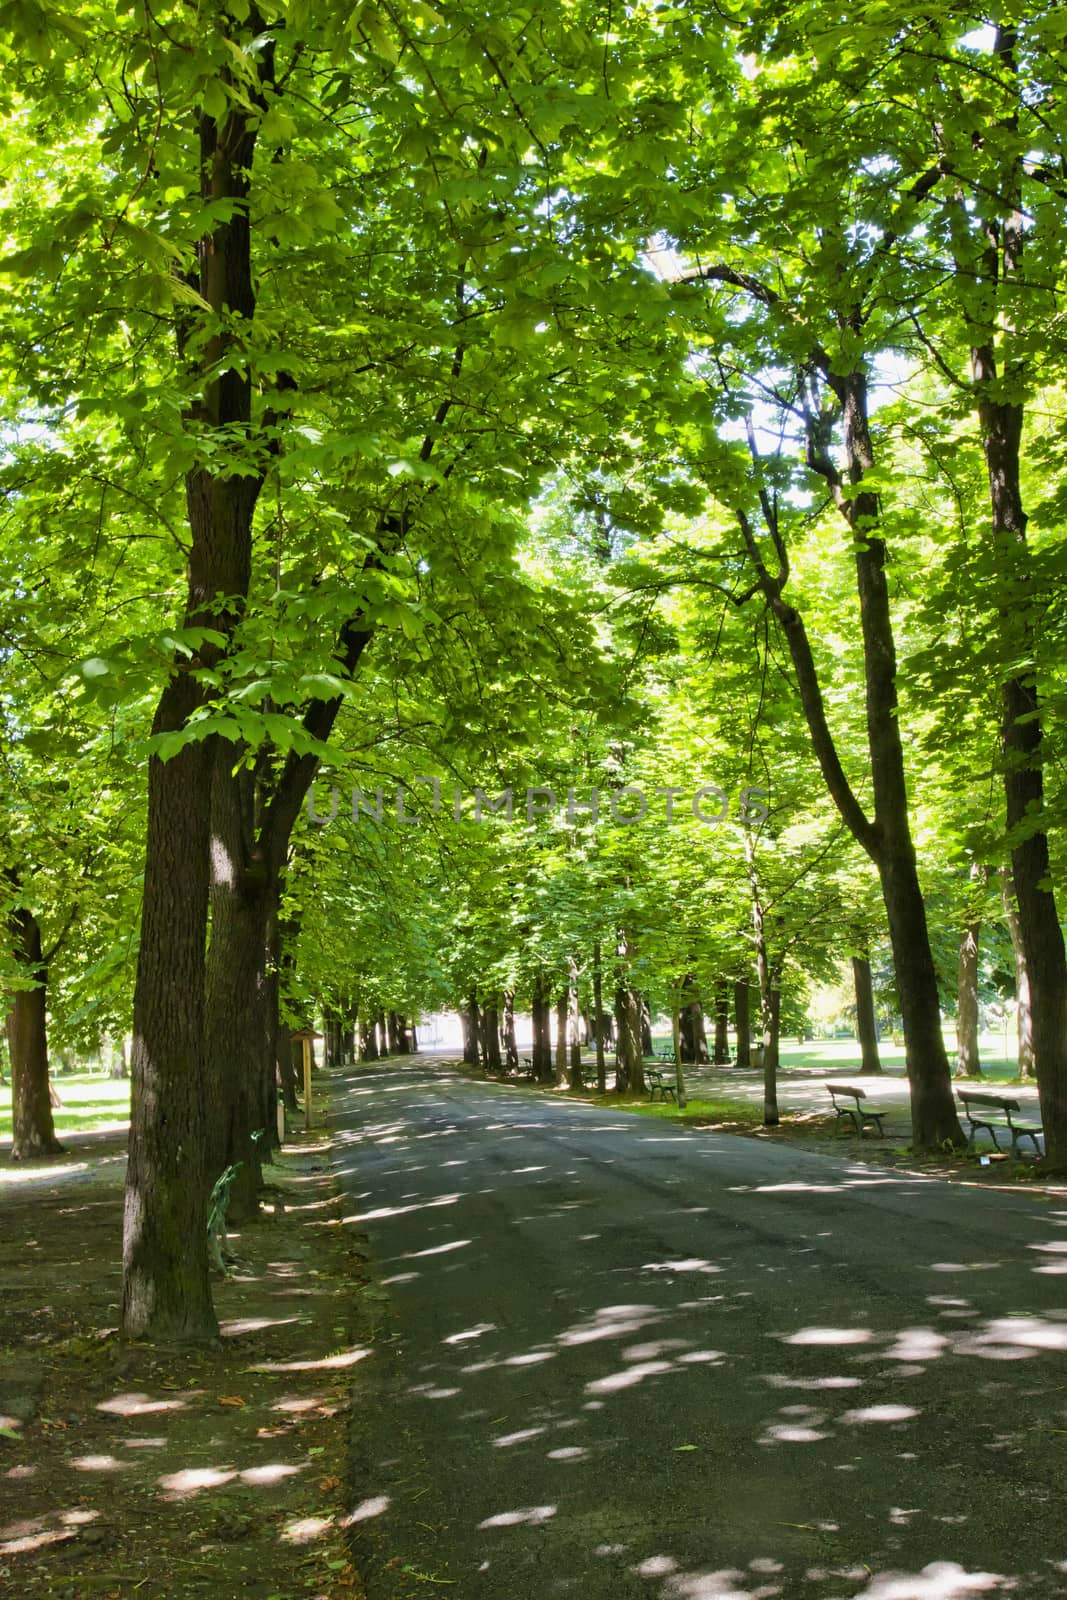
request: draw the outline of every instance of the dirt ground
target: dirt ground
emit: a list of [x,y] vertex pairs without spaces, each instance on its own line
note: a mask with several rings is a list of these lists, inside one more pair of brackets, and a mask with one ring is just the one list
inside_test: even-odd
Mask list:
[[0,1595],[75,1600],[307,1600],[355,1600],[364,1593],[346,1546],[346,1424],[352,1369],[366,1352],[354,1328],[363,1260],[341,1228],[323,1144],[310,1135],[267,1172],[271,1186],[262,1220],[229,1237],[237,1264],[214,1288],[222,1336],[218,1349],[166,1354],[117,1342],[123,1140],[86,1135],[46,1174],[26,1178],[4,1158],[0,1200]]

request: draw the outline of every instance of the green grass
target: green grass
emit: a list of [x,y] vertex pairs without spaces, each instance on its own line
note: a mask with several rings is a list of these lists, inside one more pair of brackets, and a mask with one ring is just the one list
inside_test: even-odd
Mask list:
[[[89,1131],[106,1125],[125,1122],[129,1115],[130,1086],[127,1080],[114,1080],[98,1074],[80,1073],[54,1077],[53,1084],[64,1105],[52,1111],[58,1136]],[[10,1138],[12,1133],[11,1083],[4,1083],[0,1088],[0,1138]]]
[[624,1100],[617,1096],[610,1098],[604,1096],[604,1103],[645,1116],[685,1123],[754,1127],[762,1125],[763,1117],[762,1107],[729,1099],[713,1098],[687,1098],[686,1105],[682,1111],[673,1101]]

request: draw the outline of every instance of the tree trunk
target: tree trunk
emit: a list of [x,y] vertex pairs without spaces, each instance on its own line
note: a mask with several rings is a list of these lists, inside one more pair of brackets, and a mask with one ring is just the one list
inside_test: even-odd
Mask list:
[[6,1024],[11,1067],[13,1133],[12,1160],[33,1160],[64,1153],[55,1133],[49,1083],[47,1033],[47,968],[43,958],[41,928],[31,910],[22,906],[9,913],[8,924],[21,981],[34,983],[34,988],[20,988],[13,993]]
[[545,981],[540,975],[536,981],[532,1002],[532,1022],[533,1026],[532,1063],[533,1073],[538,1082],[552,1082],[553,1070],[550,1024],[551,1008],[545,992]]
[[113,1041],[109,1071],[109,1077],[113,1080],[126,1080],[129,1076],[129,1060],[128,1056],[129,1044],[127,1036],[123,1035],[117,1044]]
[[[206,744],[190,744],[167,762],[150,756],[147,837],[140,950],[135,984],[130,1138],[126,1182],[123,1251],[124,1272],[122,1326],[125,1337],[198,1342],[214,1338],[217,1331],[208,1276],[204,1011],[205,943],[207,925],[211,758]],[[176,671],[164,691],[152,730],[157,733],[181,729],[201,697],[189,673]]]
[[519,1058],[515,1034],[514,993],[508,989],[503,995],[503,1026],[504,1066],[507,1073],[518,1072]]
[[476,1015],[472,1015],[470,1003],[460,1008],[460,1017],[463,1043],[462,1050],[462,1059],[465,1065],[475,1065],[477,1061],[477,1049],[475,1037]]
[[957,1017],[957,1055],[956,1076],[962,1078],[978,1078],[982,1076],[979,1054],[979,1017],[978,986],[980,922],[974,922],[962,928],[959,945]]
[[568,1040],[569,992],[565,989],[558,994],[556,1006],[555,1081],[556,1087],[565,1087],[568,1082]]
[[479,1068],[482,1064],[482,1056],[480,1044],[481,1022],[480,1010],[476,993],[472,992],[469,1002],[469,1029],[470,1065]]
[[878,1035],[875,1015],[872,980],[869,959],[865,956],[852,956],[852,965],[857,1021],[857,1031],[861,1052],[861,1074],[876,1074],[882,1072],[878,1044]]
[[360,1060],[366,1061],[379,1059],[375,1027],[373,1022],[362,1022],[360,1029]]
[[269,1126],[265,1126],[266,1103],[265,1064],[273,1065],[275,1057],[268,977],[270,929],[274,893],[260,862],[253,858],[254,801],[252,773],[245,767],[233,773],[234,752],[228,741],[216,740],[212,795],[210,937],[207,955],[205,997],[206,1105],[208,1114],[207,1179],[209,1188],[228,1166],[236,1168],[229,1194],[229,1214],[238,1222],[257,1214],[261,1175],[261,1147],[272,1143]]
[[708,1054],[702,1007],[696,995],[696,987],[691,974],[686,974],[682,981],[682,994],[686,997],[679,1014],[680,1040],[683,1062],[697,1063],[708,1060]]
[[734,1012],[736,1043],[736,1067],[751,1067],[751,1045],[749,985],[747,981],[741,980],[734,984]]
[[579,1008],[577,986],[577,966],[572,958],[570,964],[571,983],[569,989],[569,1058],[568,1085],[573,1090],[582,1090],[583,1080],[581,1054],[582,1045],[581,1034],[581,1016]]
[[687,1099],[681,1049],[681,1027],[679,1003],[676,995],[672,993],[672,1042],[675,1071],[675,1091],[676,1101],[679,1111],[686,1109]]
[[730,1061],[728,1036],[729,1016],[729,1003],[728,990],[724,984],[717,984],[715,992],[715,1021],[713,1055],[713,1064],[726,1065]]
[[376,1021],[378,1048],[380,1057],[385,1058],[390,1054],[390,1047],[388,1034],[386,1014],[384,1010],[379,1010]]
[[276,891],[277,901],[269,929],[270,953],[268,972],[268,1011],[271,1034],[271,1056],[273,1064],[270,1075],[275,1085],[280,1086],[285,1109],[295,1115],[298,1109],[297,1078],[289,1037],[288,1025],[283,1025],[281,1017],[282,994],[287,975],[293,971],[295,964],[295,948],[299,927],[299,920],[292,913],[283,918],[279,909],[282,886],[280,878]]
[[762,1040],[760,1051],[760,1064],[763,1070],[764,1104],[764,1126],[778,1126],[777,1089],[779,1021],[779,993],[775,973],[768,952],[764,909],[760,893],[756,864],[755,842],[751,830],[745,829],[744,843],[749,886],[757,977],[758,981]]
[[617,1042],[615,1091],[621,1093],[639,1094],[643,1088],[643,1066],[641,1046],[641,1005],[639,997],[630,987],[621,986],[616,990],[615,1005],[615,1017]]
[[643,996],[640,999],[640,1027],[641,1047],[643,1056],[651,1058],[654,1054],[654,1048],[651,1024],[651,1013],[647,998]]
[[1033,1078],[1034,1070],[1030,990],[1025,951],[1023,946],[1009,867],[1001,867],[999,875],[1003,907],[1013,949],[1015,972],[1018,1073],[1021,1078]]
[[483,1012],[483,1052],[487,1072],[499,1076],[502,1066],[500,1045],[499,1012],[497,1006],[493,1005],[485,1008]]
[[593,953],[593,1002],[594,1040],[596,1060],[597,1089],[600,1094],[606,1093],[606,1069],[604,1025],[602,960],[601,943],[598,939],[594,944]]
[[776,976],[771,974],[766,1004],[763,1011],[763,1027],[762,1052],[764,1095],[764,1126],[776,1126],[780,1123],[777,1099],[777,1074],[779,1066],[780,993]]

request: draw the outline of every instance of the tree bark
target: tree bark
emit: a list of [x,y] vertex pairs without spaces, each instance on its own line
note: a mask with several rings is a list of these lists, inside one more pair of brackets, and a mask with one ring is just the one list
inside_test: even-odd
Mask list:
[[32,988],[19,988],[13,993],[6,1023],[11,1069],[13,1133],[12,1161],[33,1160],[64,1153],[55,1132],[49,1081],[47,1033],[47,996],[48,970],[44,959],[40,926],[32,910],[20,906],[9,913],[8,926],[21,982],[34,984]]
[[499,1012],[497,1005],[486,1006],[483,1012],[483,1033],[484,1037],[483,1052],[487,1071],[495,1075],[500,1075],[502,1065],[500,1043]]
[[569,962],[571,981],[568,992],[569,999],[568,1080],[569,1087],[573,1090],[580,1090],[583,1086],[583,1080],[581,1056],[582,1043],[581,1036],[581,1017],[578,1000],[577,981],[577,966],[573,958]]
[[556,1018],[555,1068],[555,1083],[557,1087],[567,1087],[569,1075],[568,1042],[569,991],[565,989],[558,994],[555,1010]]
[[602,957],[601,942],[596,940],[593,949],[593,1011],[597,1085],[598,1092],[602,1094],[606,1093],[606,1064],[604,1030]]
[[1029,978],[1012,883],[1010,868],[1002,867],[999,874],[1003,907],[1013,949],[1015,973],[1017,1048],[1018,1054],[1018,1075],[1023,1078],[1032,1078],[1034,1074],[1031,1004]]
[[697,1063],[709,1060],[702,1007],[696,992],[696,987],[691,974],[686,974],[682,981],[681,989],[684,1000],[679,1013],[680,1041],[683,1062]]
[[261,863],[249,864],[254,849],[247,834],[253,823],[252,774],[247,768],[233,774],[233,748],[223,740],[213,741],[215,762],[212,793],[210,933],[206,967],[204,1034],[208,1071],[204,1097],[207,1110],[207,1180],[209,1188],[228,1166],[236,1168],[229,1192],[229,1213],[237,1223],[256,1215],[261,1184],[261,1146],[270,1141],[270,1128],[264,1126],[264,1062],[274,1063],[274,1046],[268,978],[271,890]]
[[982,1076],[979,1054],[979,1018],[978,985],[980,921],[962,927],[959,944],[957,1016],[957,1053],[956,1076],[962,1078],[978,1078]]
[[503,1001],[504,1005],[503,1024],[504,1066],[507,1073],[518,1072],[519,1058],[515,1033],[514,992],[509,990],[504,992]]
[[728,990],[724,984],[717,984],[715,992],[715,1021],[713,1055],[713,1064],[724,1065],[729,1063],[729,1044],[728,1040],[729,1008]]
[[[124,1215],[122,1328],[126,1337],[198,1342],[213,1339],[217,1331],[208,1277],[204,1003],[211,779],[210,752],[204,744],[192,744],[165,763],[150,756],[147,836],[140,949],[135,987],[130,1134]],[[201,696],[190,675],[177,670],[165,688],[153,728],[158,733],[182,728]]]
[[764,1095],[764,1126],[775,1126],[779,1125],[779,1112],[777,1100],[777,1074],[779,1067],[780,1009],[780,992],[775,975],[769,974],[766,1003],[763,1009],[762,1055]]
[[636,1094],[643,1090],[643,1066],[641,1046],[641,1012],[640,999],[634,990],[626,986],[618,986],[615,997],[616,1051],[616,1092]]
[[647,997],[640,996],[640,1032],[642,1055],[648,1057],[653,1057],[654,1049],[651,1024],[651,1013]]
[[875,1014],[871,968],[868,956],[855,956],[851,957],[856,1006],[857,1032],[861,1053],[861,1074],[877,1074],[882,1072],[878,1044],[878,1035]]
[[533,1073],[538,1082],[552,1082],[553,1072],[550,1025],[551,1006],[545,991],[545,981],[541,975],[537,977],[531,1002],[533,1033],[532,1054],[531,1056]]
[[749,986],[748,981],[740,980],[734,984],[734,1012],[736,1043],[736,1067],[751,1067],[751,1044]]

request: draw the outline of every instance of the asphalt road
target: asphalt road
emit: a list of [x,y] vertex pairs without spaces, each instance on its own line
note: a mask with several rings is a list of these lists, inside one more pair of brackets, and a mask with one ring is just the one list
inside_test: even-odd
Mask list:
[[352,1532],[372,1600],[439,1593],[463,1600],[743,1600],[961,1600],[972,1595],[1067,1596],[1067,1197],[985,1191],[756,1140],[680,1130],[646,1119],[557,1103],[514,1088],[469,1083],[439,1067],[419,1063],[354,1072],[335,1081],[345,1225],[370,1242],[376,1329],[354,1371]]

